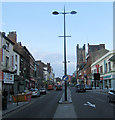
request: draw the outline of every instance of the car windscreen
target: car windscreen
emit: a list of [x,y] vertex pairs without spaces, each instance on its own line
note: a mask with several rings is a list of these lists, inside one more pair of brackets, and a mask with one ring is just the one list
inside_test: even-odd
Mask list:
[[86,86],[82,85],[77,86],[80,88],[84,88]]

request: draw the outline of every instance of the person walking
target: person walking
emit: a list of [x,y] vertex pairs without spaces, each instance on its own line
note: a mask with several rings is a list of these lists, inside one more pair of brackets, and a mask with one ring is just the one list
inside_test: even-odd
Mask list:
[[10,91],[10,96],[9,101],[12,102],[12,95],[14,95],[14,92],[12,88]]
[[7,100],[8,92],[4,87],[4,89],[2,93],[2,110],[8,109],[7,108]]

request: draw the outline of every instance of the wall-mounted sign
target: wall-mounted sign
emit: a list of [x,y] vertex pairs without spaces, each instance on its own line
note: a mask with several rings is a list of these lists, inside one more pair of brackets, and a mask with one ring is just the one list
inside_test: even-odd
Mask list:
[[9,73],[5,73],[4,71],[4,79],[3,77],[4,83],[14,84],[14,74]]

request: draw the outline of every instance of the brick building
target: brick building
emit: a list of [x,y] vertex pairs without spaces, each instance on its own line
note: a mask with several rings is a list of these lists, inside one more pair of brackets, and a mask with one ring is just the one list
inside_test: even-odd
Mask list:
[[19,91],[23,91],[24,89],[29,88],[29,84],[30,74],[30,53],[26,47],[27,46],[22,46],[21,42],[17,42],[17,37],[16,32],[9,32],[9,34],[7,36],[14,44],[13,48],[16,52],[20,54],[20,74],[18,77],[16,74],[15,78],[16,76],[15,80],[18,82],[20,82],[19,89]]
[[13,47],[14,43],[7,37],[6,36],[4,32],[0,32],[0,62],[1,66],[0,71],[0,90],[2,86],[3,91],[5,88],[8,92],[8,96],[10,93],[10,89],[13,89],[14,85],[14,72],[15,74],[14,67],[14,57],[13,59],[14,54]]
[[84,44],[83,48],[79,48],[79,45],[77,45],[77,82],[80,83],[82,81],[84,81],[85,84],[91,84],[92,75],[91,70],[91,64],[104,55],[109,51],[105,49],[105,44],[94,45],[90,45],[88,42],[88,53],[85,57],[86,52],[85,51],[85,46]]
[[83,69],[84,73],[85,81],[86,79],[86,84],[91,84],[92,73],[91,72],[91,64],[104,55],[109,51],[105,49],[105,44],[93,45],[89,45],[89,42],[88,44],[88,53],[86,57],[86,64]]

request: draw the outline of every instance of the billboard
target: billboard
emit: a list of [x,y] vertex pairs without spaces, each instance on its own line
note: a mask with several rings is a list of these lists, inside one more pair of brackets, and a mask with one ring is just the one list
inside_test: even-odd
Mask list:
[[4,83],[13,84],[14,84],[14,74],[9,73],[5,73],[4,71],[4,78],[3,79]]

